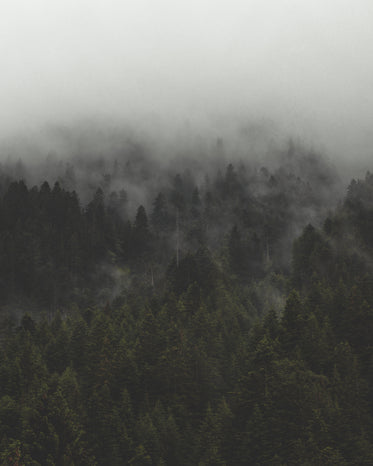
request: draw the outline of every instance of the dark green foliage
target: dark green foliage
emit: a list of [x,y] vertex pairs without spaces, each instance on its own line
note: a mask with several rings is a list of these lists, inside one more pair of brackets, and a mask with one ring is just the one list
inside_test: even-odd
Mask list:
[[[345,202],[324,221],[322,230],[309,224],[295,241],[291,261],[287,234],[302,217],[296,217],[297,207],[317,208],[321,202],[308,183],[317,180],[323,187],[331,181],[310,154],[302,159],[313,175],[306,181],[286,170],[296,162],[296,147],[290,143],[285,166],[273,173],[263,166],[258,172],[231,164],[219,174],[197,186],[190,172],[168,175],[166,186],[158,186],[149,219],[145,202],[130,214],[127,194],[111,191],[112,174],[103,174],[101,182],[84,208],[68,186],[76,185],[73,170],[51,188],[47,182],[30,190],[24,181],[9,181],[0,189],[0,276],[1,322],[0,345],[0,464],[55,465],[300,465],[367,465],[373,463],[373,272],[372,175],[350,184]],[[125,165],[136,183],[151,178],[151,169],[140,171],[143,162],[135,158]],[[14,311],[25,308],[29,311],[16,316]]]

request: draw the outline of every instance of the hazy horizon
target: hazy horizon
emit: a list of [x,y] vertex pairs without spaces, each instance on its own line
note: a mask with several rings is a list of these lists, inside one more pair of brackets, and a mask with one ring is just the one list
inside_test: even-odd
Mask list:
[[373,53],[373,5],[365,0],[349,1],[255,1],[155,1],[79,0],[62,2],[13,0],[4,0],[0,7],[0,48],[2,60],[2,71],[0,77],[0,139],[7,139],[30,133],[37,136],[52,126],[73,127],[84,121],[104,122],[108,127],[125,126],[139,131],[160,132],[160,137],[167,137],[167,132],[220,135],[245,126],[271,127],[276,134],[292,136],[323,150],[334,159],[340,157],[345,161],[360,160],[368,161],[372,155],[373,139],[370,127],[373,116],[373,68],[371,64]]

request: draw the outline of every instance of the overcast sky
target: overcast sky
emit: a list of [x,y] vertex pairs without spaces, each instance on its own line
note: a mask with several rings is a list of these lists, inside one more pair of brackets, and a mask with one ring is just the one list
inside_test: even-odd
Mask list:
[[59,0],[0,0],[0,136],[12,129],[89,117],[140,118],[158,115],[167,120],[213,121],[217,117],[270,118],[296,133],[307,133],[333,151],[343,150],[373,156],[371,128],[373,119],[373,2],[369,0]]

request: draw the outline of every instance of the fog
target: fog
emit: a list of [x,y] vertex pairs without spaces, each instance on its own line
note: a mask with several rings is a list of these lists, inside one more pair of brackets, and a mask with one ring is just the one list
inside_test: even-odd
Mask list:
[[143,129],[154,135],[158,130],[165,138],[169,132],[180,135],[211,133],[215,136],[234,127],[255,126],[254,122],[277,129],[270,131],[299,138],[334,157],[355,163],[361,159],[366,166],[372,155],[373,85],[373,4],[367,0],[231,0],[138,0],[134,1],[112,0],[32,0],[2,0],[0,4],[0,138],[9,141],[30,133],[42,137],[52,125],[73,126],[82,121],[106,122],[109,126]]

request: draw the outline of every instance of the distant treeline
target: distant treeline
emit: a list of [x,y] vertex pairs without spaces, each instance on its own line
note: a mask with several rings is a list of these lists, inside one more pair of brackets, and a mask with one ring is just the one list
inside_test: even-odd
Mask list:
[[[166,271],[177,259],[180,275],[190,255],[201,249],[207,249],[224,273],[235,277],[248,285],[272,273],[288,273],[292,241],[307,222],[319,222],[334,203],[337,177],[321,158],[311,153],[296,152],[292,144],[288,151],[278,156],[283,162],[281,167],[272,169],[241,162],[235,167],[231,162],[224,168],[200,172],[192,160],[183,160],[183,171],[178,173],[163,165],[155,169],[154,162],[145,157],[109,161],[98,159],[77,162],[81,174],[87,168],[91,197],[76,185],[75,168],[70,165],[57,164],[61,171],[57,182],[28,186],[26,167],[20,162],[14,167],[0,170],[0,307],[15,305],[20,309],[54,312],[58,309],[68,311],[72,305],[83,306],[110,301],[122,291],[123,282],[139,281],[156,289],[163,286]],[[134,206],[133,199],[143,190],[144,204]],[[180,280],[186,289],[191,281],[186,272]],[[18,172],[25,174],[24,180],[13,180],[12,176]],[[80,194],[87,199],[83,204],[80,200]],[[135,182],[138,188],[136,194],[132,186]],[[96,188],[92,187],[92,179],[97,181]],[[303,166],[301,175],[296,175]]]

